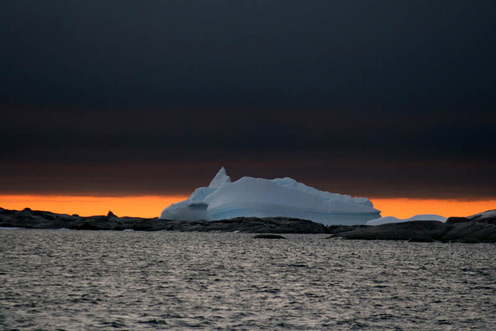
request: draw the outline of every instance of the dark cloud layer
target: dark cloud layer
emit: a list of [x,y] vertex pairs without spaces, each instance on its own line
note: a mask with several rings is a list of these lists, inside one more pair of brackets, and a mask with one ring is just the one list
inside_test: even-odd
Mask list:
[[269,177],[289,176],[323,189],[361,195],[470,198],[496,198],[496,152],[494,135],[496,78],[495,5],[489,1],[437,1],[433,2],[363,1],[113,1],[86,2],[66,1],[5,1],[0,4],[0,141],[2,148],[0,162],[0,193],[164,194],[185,193],[208,180],[222,164],[236,177],[246,175]]

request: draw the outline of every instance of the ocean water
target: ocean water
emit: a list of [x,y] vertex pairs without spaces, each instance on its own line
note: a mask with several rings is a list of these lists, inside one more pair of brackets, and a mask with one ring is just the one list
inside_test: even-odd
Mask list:
[[496,323],[496,244],[457,244],[328,240],[325,235],[286,235],[287,240],[253,239],[251,234],[231,233],[116,232],[108,231],[4,230],[0,230],[0,329],[185,329],[231,329],[242,330],[265,329],[382,329],[435,330],[458,329],[494,330]]

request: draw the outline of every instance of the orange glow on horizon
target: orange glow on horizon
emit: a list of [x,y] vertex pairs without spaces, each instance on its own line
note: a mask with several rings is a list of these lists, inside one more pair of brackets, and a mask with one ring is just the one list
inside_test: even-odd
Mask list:
[[106,215],[110,209],[116,216],[130,216],[151,218],[160,216],[161,211],[166,207],[172,204],[185,199],[189,197],[176,195],[166,196],[106,197],[86,196],[56,196],[34,195],[0,195],[0,207],[7,209],[21,210],[27,207],[33,210],[40,210],[66,214],[77,214],[81,216]]
[[375,208],[381,210],[381,216],[393,216],[399,218],[408,218],[418,214],[437,214],[445,217],[456,216],[469,216],[481,212],[493,209],[496,209],[496,200],[467,200],[445,199],[420,199],[398,198],[371,198]]
[[[188,196],[175,195],[163,196],[141,196],[107,197],[85,196],[59,196],[37,195],[0,195],[0,207],[7,209],[21,210],[27,207],[33,210],[43,210],[57,213],[78,214],[82,216],[106,215],[110,209],[116,216],[131,216],[152,218],[158,217],[163,209],[171,204],[187,199]],[[446,217],[453,216],[466,216],[492,209],[496,209],[496,200],[477,200],[431,199],[387,198],[370,198],[376,208],[382,211],[381,216],[394,216],[400,218],[407,218],[417,214],[438,214]]]

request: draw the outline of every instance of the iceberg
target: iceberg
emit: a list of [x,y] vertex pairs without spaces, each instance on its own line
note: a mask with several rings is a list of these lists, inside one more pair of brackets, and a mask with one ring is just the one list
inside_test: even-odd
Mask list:
[[374,226],[379,225],[393,223],[400,223],[412,221],[433,221],[446,222],[447,218],[440,215],[430,214],[420,214],[409,218],[403,219],[399,219],[395,217],[391,216],[384,217],[371,220],[370,220],[365,224]]
[[304,219],[313,221],[327,225],[347,225],[364,224],[368,221],[380,217],[380,211],[374,208],[370,199],[322,191],[306,185],[288,177],[269,180],[260,178],[243,177],[236,181],[232,182],[225,169],[222,167],[207,187],[197,188],[188,199],[171,205],[163,210],[160,217],[162,219],[191,221],[200,220],[217,220],[241,217],[284,217]]

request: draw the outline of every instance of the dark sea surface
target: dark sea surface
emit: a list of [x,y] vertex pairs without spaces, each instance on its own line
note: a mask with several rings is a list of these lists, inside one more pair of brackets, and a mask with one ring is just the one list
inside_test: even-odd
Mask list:
[[287,240],[252,239],[252,234],[229,233],[132,232],[94,231],[19,230],[0,230],[0,329],[169,329],[342,329],[403,329],[434,330],[461,329],[494,330],[496,326],[496,244],[424,243],[328,240],[325,235],[286,235]]

